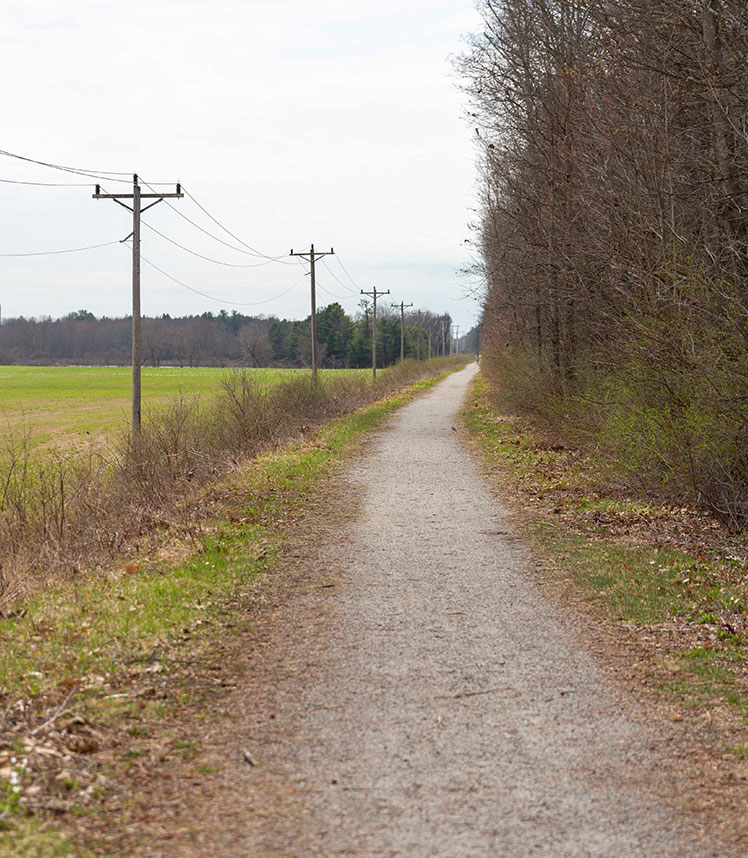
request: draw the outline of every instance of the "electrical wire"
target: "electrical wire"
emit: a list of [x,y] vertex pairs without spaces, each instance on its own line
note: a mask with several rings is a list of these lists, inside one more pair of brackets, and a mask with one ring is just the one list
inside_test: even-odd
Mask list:
[[40,182],[24,181],[20,180],[0,179],[1,183],[31,186],[58,187],[90,187],[92,183],[62,183]]
[[[199,209],[230,236],[242,245],[257,255],[272,261],[280,262],[286,257],[272,257],[257,250],[253,247],[245,242],[233,233],[212,215],[206,208],[201,205],[189,191],[183,188],[185,194]],[[284,264],[290,264],[285,261]]]
[[113,178],[119,176],[132,175],[126,172],[122,172],[91,170],[80,168],[76,168],[38,160],[0,149],[0,155],[62,171],[78,175],[85,176],[96,179],[104,178],[108,181],[127,183],[132,180]]
[[343,300],[343,301],[352,299],[354,296],[350,295],[342,296],[337,295],[331,292],[323,286],[317,280],[316,284],[316,288],[325,294],[329,296],[338,300]]
[[[223,245],[237,252],[255,257],[259,255],[255,253],[251,253],[244,249],[233,245],[216,236],[191,219],[169,202],[167,198],[162,201],[179,216],[201,232]],[[151,185],[144,181],[143,184],[152,190]]]
[[358,295],[360,291],[352,289],[340,280],[334,273],[327,264],[324,258],[322,258],[321,261],[324,266],[337,283],[352,294]]
[[232,263],[219,260],[213,258],[192,250],[166,235],[161,232],[146,221],[141,219],[141,223],[147,227],[162,238],[179,248],[192,255],[212,263],[228,267],[241,268],[253,268],[265,266],[271,264],[272,260],[266,260],[261,262],[246,264]]
[[141,253],[141,259],[154,269],[170,280],[190,291],[201,296],[225,305],[234,306],[256,306],[269,303],[282,297],[292,291],[301,282],[302,278],[300,278],[290,287],[284,291],[276,295],[269,298],[254,302],[238,302],[221,299],[190,286],[182,281],[166,272],[146,258]]
[[[176,214],[204,234],[221,244],[235,251],[243,254],[266,259],[284,264],[294,264],[286,261],[281,257],[270,257],[253,250],[249,250],[233,245],[210,232],[190,218],[169,202],[166,198],[164,201],[169,208],[173,210]],[[142,183],[155,192],[153,187],[141,177]],[[194,198],[182,188],[183,192],[194,201]],[[246,244],[245,247],[250,247]]]
[[[94,179],[130,184],[134,175],[133,171],[104,171],[92,169],[72,167],[35,159],[0,149],[0,155],[30,163]],[[19,181],[12,183],[34,185],[46,185],[55,186],[54,183],[23,182]],[[172,182],[153,182],[154,185],[166,185],[173,184]],[[114,178],[118,176],[129,176],[129,179]],[[10,182],[13,180],[0,180]],[[79,186],[87,186],[87,183]]]
[[[316,288],[327,295],[338,300],[349,300],[355,296],[353,295],[347,295],[341,296],[333,293],[322,285],[317,277],[315,282]],[[295,257],[305,272],[305,276],[309,276],[310,271],[307,271],[305,263],[302,257]],[[333,277],[335,276],[326,264],[325,266]],[[341,283],[344,287],[346,285]],[[324,259],[322,261],[324,265]]]
[[336,254],[335,257],[339,264],[341,268],[344,272],[355,288],[360,291],[360,287],[352,277],[343,263],[338,254]]
[[0,254],[0,257],[30,257],[56,255],[85,251],[110,246],[122,243],[118,240],[90,246],[60,250],[40,252],[22,253],[6,253]]

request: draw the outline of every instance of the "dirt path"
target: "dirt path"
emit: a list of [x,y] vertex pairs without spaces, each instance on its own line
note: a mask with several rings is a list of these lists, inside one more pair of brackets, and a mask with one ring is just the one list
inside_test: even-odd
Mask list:
[[[210,753],[223,766],[218,790],[205,797],[203,825],[190,825],[188,835],[148,846],[147,855],[277,856],[300,858],[343,856],[441,858],[614,856],[651,858],[724,855],[677,808],[654,735],[579,645],[574,628],[534,584],[506,513],[497,507],[452,425],[473,371],[471,366],[399,412],[374,442],[372,452],[347,475],[348,521],[331,520],[311,548],[313,562],[297,580],[294,592],[266,610],[256,651],[248,654],[248,687],[237,692],[232,732],[215,732]],[[182,795],[186,809],[176,820],[181,825],[194,801]],[[257,765],[244,761],[245,749]]]

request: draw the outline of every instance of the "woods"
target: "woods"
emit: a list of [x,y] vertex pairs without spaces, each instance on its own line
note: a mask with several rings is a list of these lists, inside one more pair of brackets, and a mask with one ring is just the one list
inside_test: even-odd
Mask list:
[[[311,361],[310,318],[294,321],[264,316],[251,316],[223,310],[217,314],[206,312],[199,316],[143,318],[143,361],[146,366],[265,366],[308,367]],[[97,318],[87,310],[79,310],[57,320],[46,318],[10,318],[0,324],[0,364],[87,364],[126,365],[130,359],[131,322],[129,318]],[[337,302],[317,311],[317,323],[321,366],[329,368],[366,367],[371,365],[371,311],[367,302],[362,302],[361,311],[353,318]],[[405,316],[405,357],[426,358],[450,353],[449,334],[452,325],[450,315],[419,311]],[[379,307],[377,334],[378,366],[388,366],[400,360],[400,318],[389,309]]]
[[748,524],[748,8],[742,0],[584,0],[480,0],[483,27],[460,60],[481,156],[480,264],[486,280],[482,347],[487,371],[501,377],[516,407],[557,420],[602,444],[622,468],[681,497],[709,505],[729,526]]

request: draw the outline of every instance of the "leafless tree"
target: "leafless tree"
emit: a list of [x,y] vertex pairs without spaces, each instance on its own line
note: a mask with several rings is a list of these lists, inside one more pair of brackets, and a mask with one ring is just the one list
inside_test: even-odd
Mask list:
[[748,517],[748,210],[748,6],[741,0],[480,0],[484,25],[459,63],[472,101],[471,119],[482,154],[482,259],[488,288],[483,317],[483,349],[488,361],[523,376],[516,388],[544,395],[601,403],[596,415],[642,469],[707,501],[732,524]]

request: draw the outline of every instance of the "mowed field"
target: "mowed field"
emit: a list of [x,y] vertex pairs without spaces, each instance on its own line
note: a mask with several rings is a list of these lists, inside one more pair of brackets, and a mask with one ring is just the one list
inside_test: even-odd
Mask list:
[[[129,424],[131,404],[131,371],[129,367],[51,367],[1,366],[0,371],[0,442],[5,446],[27,439],[31,446],[65,449],[77,448],[105,443]],[[207,403],[213,398],[230,369],[216,368],[144,368],[142,372],[142,397],[144,421],[149,413],[166,406],[177,397],[198,398]],[[289,375],[309,370],[284,369],[247,369],[251,374],[263,383],[274,383]],[[366,373],[366,370],[328,370],[323,373]]]

